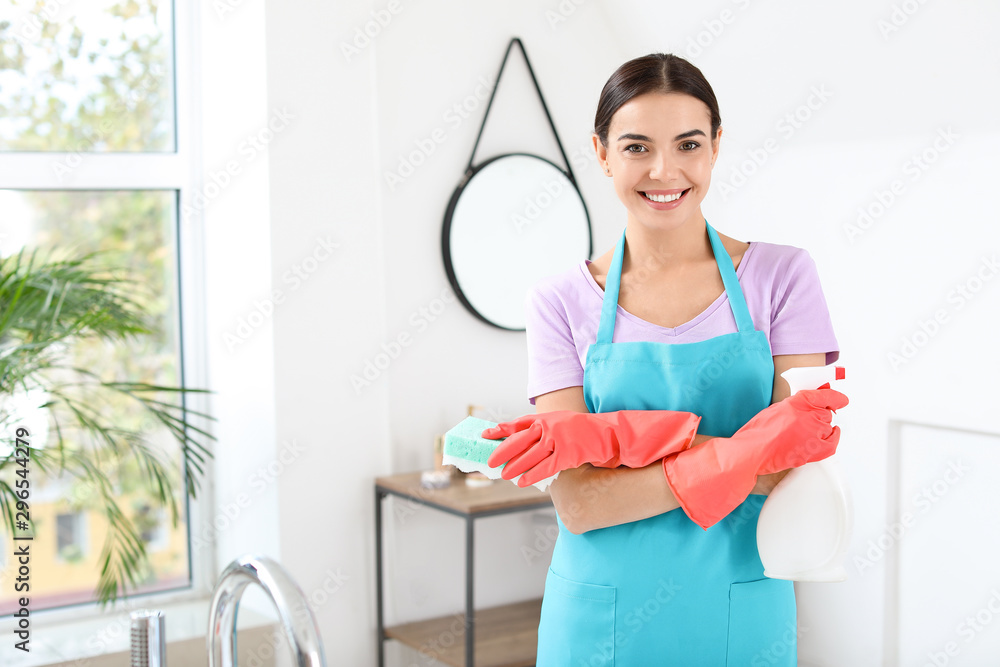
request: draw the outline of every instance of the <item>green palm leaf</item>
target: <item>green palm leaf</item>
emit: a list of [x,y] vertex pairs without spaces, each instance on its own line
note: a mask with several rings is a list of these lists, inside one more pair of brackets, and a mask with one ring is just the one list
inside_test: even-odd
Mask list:
[[[0,259],[0,423],[6,443],[14,445],[9,426],[17,416],[2,403],[19,392],[43,390],[48,397],[40,407],[48,411],[51,423],[50,446],[31,450],[32,463],[47,474],[75,478],[94,492],[96,507],[109,526],[100,556],[100,573],[96,593],[102,605],[112,601],[144,582],[151,570],[144,543],[135,524],[121,506],[120,476],[125,469],[137,469],[151,499],[169,511],[174,527],[181,517],[177,489],[181,483],[185,494],[195,498],[214,437],[203,425],[213,418],[185,405],[185,397],[205,390],[102,377],[95,371],[70,362],[69,348],[80,339],[96,339],[117,345],[152,333],[138,297],[139,288],[123,271],[104,268],[97,253],[75,258],[40,257],[37,251],[23,251]],[[140,407],[152,423],[165,430],[179,445],[183,470],[178,471],[142,430],[115,425],[108,419],[109,405],[123,400]],[[16,465],[12,454],[0,459],[0,514],[7,529],[13,533],[17,495],[2,475],[12,472]]]

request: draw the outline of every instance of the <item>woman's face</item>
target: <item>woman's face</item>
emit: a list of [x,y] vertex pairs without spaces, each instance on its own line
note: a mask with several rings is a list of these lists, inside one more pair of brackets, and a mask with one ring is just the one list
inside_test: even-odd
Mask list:
[[710,186],[712,166],[716,157],[721,129],[713,142],[709,110],[703,102],[689,95],[678,93],[649,93],[634,98],[619,108],[611,119],[606,149],[595,135],[594,142],[602,167],[613,176],[616,193],[629,212],[629,221],[660,229],[674,229],[694,219],[699,223],[704,220],[699,207]]

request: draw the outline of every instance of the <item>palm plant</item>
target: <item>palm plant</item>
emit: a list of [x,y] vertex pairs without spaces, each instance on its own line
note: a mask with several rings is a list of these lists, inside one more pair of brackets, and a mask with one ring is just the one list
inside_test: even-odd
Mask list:
[[[148,553],[136,521],[123,506],[121,480],[127,471],[138,471],[146,492],[160,506],[168,509],[175,527],[181,515],[177,487],[182,484],[185,494],[196,497],[213,435],[197,425],[212,417],[184,406],[183,396],[203,390],[103,377],[75,360],[70,348],[82,339],[99,340],[106,344],[120,344],[152,333],[137,295],[139,286],[120,271],[104,269],[94,253],[75,259],[40,258],[37,252],[21,252],[0,259],[0,428],[9,451],[0,451],[0,513],[7,529],[13,535],[18,497],[8,478],[16,464],[12,432],[19,417],[16,397],[42,394],[46,398],[37,408],[48,412],[49,443],[30,447],[31,464],[50,476],[67,476],[87,486],[95,508],[107,519],[108,528],[99,560],[101,568],[95,595],[105,605],[142,583],[149,570]],[[180,473],[143,429],[115,423],[109,416],[109,406],[124,402],[134,405],[178,442],[184,471]]]

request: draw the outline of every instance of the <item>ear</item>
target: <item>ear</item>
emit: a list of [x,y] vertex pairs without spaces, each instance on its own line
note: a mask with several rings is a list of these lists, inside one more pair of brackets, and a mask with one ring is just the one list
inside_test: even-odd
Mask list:
[[592,133],[592,142],[599,165],[607,175],[609,168],[607,161],[608,152],[606,147],[601,142],[599,137],[596,133]]
[[721,140],[722,130],[721,125],[712,141],[712,164],[714,164],[718,158]]

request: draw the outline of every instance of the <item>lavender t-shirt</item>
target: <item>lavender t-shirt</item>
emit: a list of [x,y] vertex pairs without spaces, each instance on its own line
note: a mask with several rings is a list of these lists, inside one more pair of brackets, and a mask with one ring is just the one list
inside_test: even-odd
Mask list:
[[[756,329],[765,332],[773,355],[825,353],[827,365],[839,359],[839,350],[814,261],[805,250],[790,246],[752,241],[738,265],[737,275]],[[540,281],[529,291],[526,302],[526,327],[528,354],[528,396],[532,405],[536,396],[567,387],[582,386],[587,349],[596,339],[604,293],[587,268],[588,261],[583,261],[571,270]],[[613,342],[651,341],[671,344],[698,342],[738,331],[727,296],[724,291],[707,309],[690,321],[671,329],[647,322],[618,307]]]

